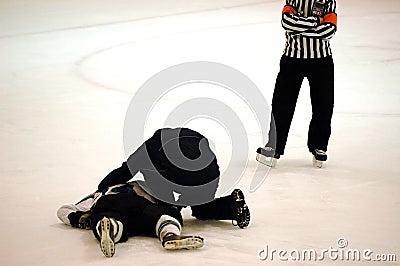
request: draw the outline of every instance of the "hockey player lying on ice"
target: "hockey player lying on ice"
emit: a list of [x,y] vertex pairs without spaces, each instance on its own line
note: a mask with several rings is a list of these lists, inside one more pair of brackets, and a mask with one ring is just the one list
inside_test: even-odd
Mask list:
[[[115,254],[115,243],[127,241],[128,237],[136,235],[155,236],[159,238],[164,248],[170,250],[199,248],[203,246],[203,238],[199,236],[180,236],[183,221],[180,210],[187,205],[191,205],[192,215],[198,219],[205,220],[232,220],[241,228],[247,227],[250,221],[250,212],[246,204],[241,190],[236,189],[228,196],[215,199],[215,193],[218,186],[219,176],[219,168],[215,156],[209,147],[207,139],[196,131],[184,128],[169,129],[165,128],[156,131],[153,136],[144,143],[118,168],[109,173],[100,183],[96,192],[83,199],[76,204],[63,205],[57,212],[59,219],[65,224],[80,228],[91,229],[96,237],[100,242],[101,249],[105,256],[111,257]],[[177,184],[185,186],[197,186],[211,183],[211,189],[207,188],[201,196],[201,204],[188,204],[171,201],[168,197],[173,194],[172,187],[164,186],[154,194],[145,191],[154,191],[154,184],[149,190],[149,184],[161,176]],[[195,170],[184,167],[179,167],[169,160],[171,158],[166,143],[170,143],[174,139],[178,139],[180,153],[194,161],[201,154],[209,156],[208,164]],[[128,182],[139,170],[143,175],[145,181]],[[182,193],[180,198],[185,199],[186,194]],[[192,199],[187,198],[187,203]],[[150,162],[145,158],[150,158]]]

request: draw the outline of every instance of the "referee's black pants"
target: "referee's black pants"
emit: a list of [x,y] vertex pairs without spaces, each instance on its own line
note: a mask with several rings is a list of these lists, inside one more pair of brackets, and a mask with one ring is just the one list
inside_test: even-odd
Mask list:
[[[276,152],[283,156],[298,96],[304,78],[308,78],[310,89],[310,93],[312,108],[312,117],[309,126],[307,146],[310,152],[319,149],[327,151],[328,143],[331,133],[331,122],[334,104],[334,65],[332,57],[321,58],[317,59],[299,59],[282,56],[280,63],[280,71],[277,76],[272,103],[272,114],[274,119],[270,120],[275,122],[276,136],[274,130],[270,130],[267,146],[277,147]],[[271,124],[271,129],[275,128]],[[276,138],[276,146],[274,144]]]

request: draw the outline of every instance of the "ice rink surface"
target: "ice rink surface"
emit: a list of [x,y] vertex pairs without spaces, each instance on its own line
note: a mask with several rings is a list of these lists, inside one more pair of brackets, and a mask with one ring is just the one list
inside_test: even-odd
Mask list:
[[[277,168],[270,171],[267,179],[257,191],[249,193],[249,184],[257,164],[254,151],[262,142],[256,127],[248,126],[250,160],[238,186],[244,190],[251,210],[251,225],[245,231],[231,225],[230,221],[202,222],[190,217],[190,209],[183,210],[186,221],[183,233],[196,233],[205,237],[205,247],[193,251],[165,252],[156,238],[133,237],[128,242],[117,245],[115,257],[106,259],[101,252],[97,242],[90,231],[73,229],[62,224],[55,215],[59,205],[75,202],[88,193],[94,191],[98,183],[111,170],[119,166],[124,159],[122,138],[125,115],[129,103],[138,88],[152,75],[175,64],[200,60],[218,62],[235,68],[253,80],[270,104],[280,58],[284,47],[284,32],[279,22],[283,0],[210,0],[194,1],[37,1],[5,0],[0,2],[0,234],[2,255],[0,256],[0,265],[400,265],[400,2],[397,0],[338,0],[338,31],[331,42],[335,61],[335,112],[333,117],[333,131],[328,152],[329,160],[322,169],[311,167],[311,155],[306,151],[307,128],[311,114],[307,81],[301,91],[284,158],[279,161]],[[332,247],[340,250],[357,249],[361,251],[370,249],[372,260],[379,254],[396,254],[397,262],[323,260],[282,261],[275,254],[263,261],[256,254],[267,246],[269,250],[314,249],[318,251]],[[181,98],[197,97],[198,91],[212,92],[205,96],[225,100],[221,92],[212,93],[213,89],[189,88],[186,93],[175,93],[158,101],[160,110],[151,114],[147,131],[163,126],[166,111],[181,103]],[[231,143],[218,126],[203,126],[210,121],[198,121],[191,124],[215,142],[217,155],[223,170],[229,160]],[[232,108],[241,115],[244,125],[251,117],[246,118],[246,105],[232,101]],[[348,244],[346,248],[340,249],[336,241],[344,237]]]

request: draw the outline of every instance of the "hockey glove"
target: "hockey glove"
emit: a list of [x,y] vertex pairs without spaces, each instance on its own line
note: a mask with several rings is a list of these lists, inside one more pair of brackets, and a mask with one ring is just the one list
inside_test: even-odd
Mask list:
[[72,227],[84,229],[91,229],[91,214],[92,213],[88,212],[76,211],[78,212],[73,212],[68,215],[68,218]]

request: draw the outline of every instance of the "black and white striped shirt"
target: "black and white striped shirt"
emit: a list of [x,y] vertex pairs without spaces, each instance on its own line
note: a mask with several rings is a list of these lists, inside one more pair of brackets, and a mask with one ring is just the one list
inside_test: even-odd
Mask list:
[[337,25],[336,0],[326,0],[326,5],[322,23],[320,23],[320,19],[312,15],[312,10],[315,0],[286,0],[286,4],[282,12],[282,25],[286,32],[286,43],[284,53],[288,57],[308,59],[313,58],[321,58],[331,56],[330,40],[336,32]]

